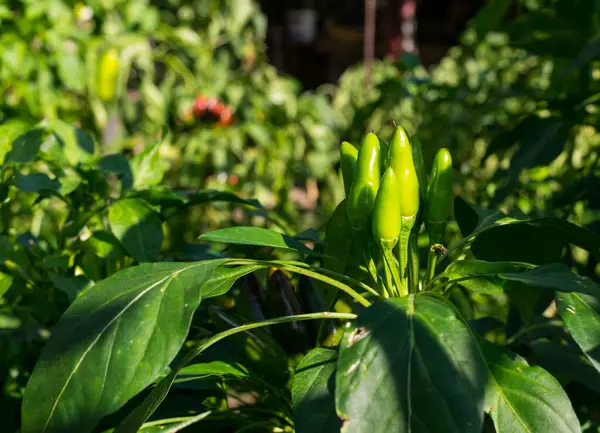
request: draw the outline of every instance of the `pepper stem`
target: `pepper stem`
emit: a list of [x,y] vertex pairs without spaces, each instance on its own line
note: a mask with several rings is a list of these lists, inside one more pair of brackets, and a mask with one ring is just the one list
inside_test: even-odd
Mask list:
[[416,216],[411,216],[407,217],[403,216],[402,219],[399,243],[399,250],[398,252],[400,272],[400,279],[401,287],[399,287],[400,295],[404,296],[408,294],[408,283],[407,272],[409,252],[409,240],[411,232],[416,220]]
[[387,250],[382,249],[382,254],[381,259],[382,259],[385,277],[385,284],[383,290],[383,296],[386,300],[390,297],[395,297],[395,292],[393,282],[393,278],[385,255]]
[[428,253],[428,257],[427,268],[425,277],[424,286],[425,287],[431,282],[435,275],[435,269],[437,264],[438,254],[444,254],[448,251],[446,249],[443,245],[436,243],[431,245]]
[[420,268],[418,252],[418,233],[416,233],[416,230],[413,230],[410,236],[409,241],[408,274],[409,293],[418,293],[419,289],[419,268]]
[[[393,249],[382,249],[386,274],[389,273],[393,280],[393,284],[390,284],[393,296],[402,296],[402,285],[400,275],[399,275],[397,266],[396,266],[393,254]],[[393,288],[395,283],[395,289]]]

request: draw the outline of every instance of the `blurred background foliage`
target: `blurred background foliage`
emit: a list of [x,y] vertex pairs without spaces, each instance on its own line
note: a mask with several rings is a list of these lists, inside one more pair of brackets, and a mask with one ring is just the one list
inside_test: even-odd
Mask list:
[[[343,196],[337,150],[342,139],[358,144],[365,131],[373,130],[386,139],[392,132],[391,118],[420,138],[428,165],[438,147],[450,147],[456,164],[455,192],[482,206],[539,216],[565,218],[598,232],[600,222],[598,110],[600,102],[600,2],[588,0],[489,0],[471,21],[457,44],[434,67],[424,67],[417,55],[373,62],[371,90],[365,86],[365,65],[358,64],[348,69],[337,81],[307,92],[296,79],[280,73],[266,58],[266,18],[253,0],[90,0],[84,3],[64,0],[0,0],[0,269],[0,348],[4,395],[0,405],[10,414],[6,431],[16,430],[22,388],[51,327],[80,290],[132,263],[157,259],[197,260],[215,254],[193,242],[201,231],[233,223],[276,226],[292,234],[322,225]],[[140,257],[111,225],[111,205],[132,199],[121,212],[133,215],[165,236],[147,240],[153,257]],[[572,247],[565,259],[585,274],[598,278],[598,262],[584,251]],[[481,302],[482,308],[498,309],[491,298]],[[313,232],[304,232],[303,239],[314,237]]]

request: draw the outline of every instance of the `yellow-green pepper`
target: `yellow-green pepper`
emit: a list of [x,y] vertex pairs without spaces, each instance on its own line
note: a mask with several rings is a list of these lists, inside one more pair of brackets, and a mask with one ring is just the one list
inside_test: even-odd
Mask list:
[[374,133],[369,133],[365,137],[358,153],[356,173],[347,202],[347,211],[348,221],[351,227],[355,230],[362,230],[367,229],[379,187],[381,175],[380,148],[380,143],[378,138]]

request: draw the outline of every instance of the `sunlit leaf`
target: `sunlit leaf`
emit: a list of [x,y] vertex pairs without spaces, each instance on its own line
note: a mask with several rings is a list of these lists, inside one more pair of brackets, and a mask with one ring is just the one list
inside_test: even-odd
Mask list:
[[420,295],[396,298],[374,304],[361,313],[346,331],[340,345],[336,376],[336,410],[344,420],[343,432],[400,433],[413,431],[432,432],[480,433],[483,421],[483,400],[486,375],[474,336],[465,323],[457,317],[454,308],[441,298]]
[[292,400],[294,412],[295,429],[297,433],[339,433],[342,422],[336,415],[334,398],[335,390],[335,373],[337,357],[337,350],[328,348],[320,347],[312,350],[305,356],[297,366],[292,389]]

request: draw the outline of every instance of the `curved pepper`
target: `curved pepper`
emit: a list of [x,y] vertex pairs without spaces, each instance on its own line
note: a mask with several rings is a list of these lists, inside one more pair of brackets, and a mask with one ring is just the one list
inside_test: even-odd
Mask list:
[[436,154],[434,160],[431,177],[427,191],[425,215],[427,228],[429,235],[431,244],[443,243],[447,221],[452,216],[453,208],[453,196],[452,187],[453,181],[452,160],[451,155],[448,149],[442,148]]
[[347,197],[350,193],[350,191],[355,177],[358,154],[358,150],[355,146],[345,140],[340,147],[340,161],[345,193]]
[[112,48],[103,53],[98,66],[96,80],[97,78],[97,96],[104,101],[109,101],[113,99],[115,95],[120,63],[119,53],[116,49]]
[[363,230],[367,228],[375,201],[381,178],[380,143],[378,138],[374,133],[369,133],[365,137],[358,153],[356,175],[347,202],[347,211],[348,221],[351,227],[355,230]]
[[372,223],[373,236],[378,245],[382,248],[388,250],[392,250],[398,241],[401,229],[401,220],[402,214],[401,210],[400,187],[395,172],[391,166],[384,173],[377,195],[373,210]]

